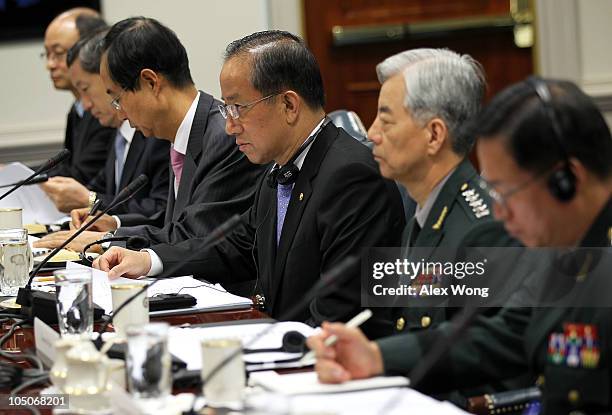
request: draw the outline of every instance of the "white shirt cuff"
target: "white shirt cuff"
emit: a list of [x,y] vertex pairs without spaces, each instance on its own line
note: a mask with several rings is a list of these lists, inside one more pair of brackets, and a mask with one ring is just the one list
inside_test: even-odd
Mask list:
[[119,229],[121,226],[121,222],[120,218],[116,215],[114,215],[112,216],[116,223],[116,229]]
[[140,251],[146,252],[149,254],[151,262],[151,268],[147,274],[146,276],[155,276],[160,275],[163,271],[163,264],[159,256],[153,250],[149,249],[144,249]]

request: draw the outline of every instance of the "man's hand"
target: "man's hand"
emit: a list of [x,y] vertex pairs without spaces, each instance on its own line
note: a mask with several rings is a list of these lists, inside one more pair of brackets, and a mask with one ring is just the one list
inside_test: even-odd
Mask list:
[[58,210],[62,212],[67,213],[73,209],[80,208],[87,206],[89,202],[89,190],[73,178],[57,176],[58,177],[52,177],[46,182],[39,185],[45,193],[51,198]]
[[145,251],[134,251],[123,248],[115,247],[111,247],[106,253],[96,259],[93,263],[94,268],[107,272],[110,279],[121,277],[136,278],[147,275],[151,269],[151,261],[149,253]]
[[[324,383],[341,383],[349,380],[366,378],[382,374],[384,369],[381,353],[377,344],[368,340],[360,330],[355,328],[347,328],[345,324],[339,323],[329,323],[325,322],[322,326],[322,331],[319,335],[308,337],[307,342],[308,347],[315,352],[317,359],[315,367],[320,381]],[[335,334],[339,340],[333,345],[328,347],[324,345],[325,338]]]
[[[113,231],[117,229],[117,223],[113,217],[107,214],[105,214],[93,224],[88,230],[94,231],[107,232]],[[90,210],[87,208],[82,208],[80,209],[75,209],[71,211],[71,223],[70,225],[71,229],[78,229],[92,217],[88,216]]]
[[[48,235],[33,243],[33,247],[40,247],[53,249],[58,247],[66,240],[76,232],[74,231],[60,231]],[[104,238],[105,232],[95,232],[85,231],[67,246],[67,248],[78,252],[81,252],[85,246],[91,243]],[[87,251],[92,252],[102,253],[102,249],[100,245],[94,245]]]

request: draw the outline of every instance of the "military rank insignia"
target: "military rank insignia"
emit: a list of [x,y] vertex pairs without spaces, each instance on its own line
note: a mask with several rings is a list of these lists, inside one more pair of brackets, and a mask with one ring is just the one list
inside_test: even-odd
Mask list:
[[490,215],[489,207],[487,205],[476,190],[472,189],[462,190],[462,195],[472,210],[476,218],[480,219],[481,218]]
[[593,325],[576,323],[563,323],[564,333],[553,333],[549,336],[548,353],[548,361],[556,365],[562,365],[574,368],[580,367],[590,369],[597,367],[600,359],[600,350],[598,340],[597,326]]

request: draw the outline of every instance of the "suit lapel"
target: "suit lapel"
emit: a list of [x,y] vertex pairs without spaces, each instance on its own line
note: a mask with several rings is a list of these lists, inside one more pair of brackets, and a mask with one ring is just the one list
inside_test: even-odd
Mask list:
[[127,184],[133,180],[134,173],[143,154],[146,145],[145,140],[146,140],[139,132],[135,132],[131,142],[129,150],[124,164],[119,187],[120,189],[124,188]]
[[[307,154],[292,192],[290,201],[287,210],[280,239],[276,253],[276,257],[273,272],[271,298],[273,299],[277,298],[277,293],[281,285],[288,253],[295,238],[297,230],[301,221],[304,210],[312,194],[312,181],[318,173],[320,165],[326,154],[329,148],[338,134],[338,129],[329,122],[321,131],[318,136],[314,141]],[[276,192],[274,192],[274,203],[276,206]],[[276,227],[272,233],[276,234]]]
[[[211,95],[200,92],[200,96],[190,132],[178,193],[172,211],[172,219],[176,219],[189,203],[193,188],[195,175],[202,152],[203,141],[208,121],[208,116],[213,100]],[[171,184],[175,183],[173,173],[171,179]]]

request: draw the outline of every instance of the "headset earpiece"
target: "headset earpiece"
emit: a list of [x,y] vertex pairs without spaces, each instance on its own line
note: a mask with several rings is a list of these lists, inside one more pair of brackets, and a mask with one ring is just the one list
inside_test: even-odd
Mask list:
[[576,178],[569,165],[567,163],[563,166],[554,170],[549,177],[547,184],[550,191],[554,197],[563,202],[570,201],[575,196],[576,190]]
[[562,140],[562,133],[559,121],[555,113],[552,101],[552,95],[545,81],[537,77],[531,77],[528,81],[533,87],[551,124],[553,132],[553,138],[559,149],[562,155],[563,165],[552,172],[548,178],[547,183],[548,189],[555,198],[562,202],[568,202],[575,196],[576,190],[576,177],[571,168],[568,153]]

